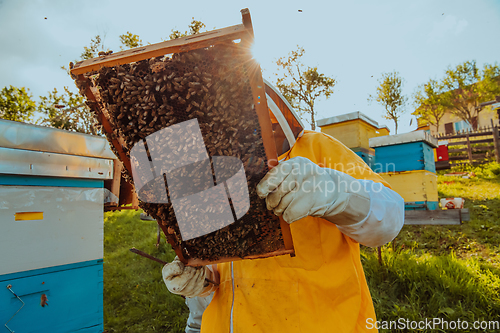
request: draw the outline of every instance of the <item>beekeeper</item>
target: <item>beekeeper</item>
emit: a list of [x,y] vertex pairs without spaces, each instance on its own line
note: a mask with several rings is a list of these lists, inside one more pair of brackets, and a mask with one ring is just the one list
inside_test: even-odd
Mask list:
[[[267,99],[275,129],[276,146],[282,148],[279,165],[269,171],[257,186],[257,194],[266,200],[267,207],[290,224],[296,257],[286,255],[261,259],[236,261],[216,265],[221,280],[218,288],[206,282],[205,277],[212,277],[212,267],[186,267],[177,259],[162,269],[163,280],[170,292],[188,297],[188,304],[192,314],[198,306],[203,314],[202,332],[360,332],[369,331],[366,323],[376,317],[360,259],[360,244],[372,247],[380,246],[390,241],[398,234],[404,223],[404,201],[398,194],[391,190],[386,182],[369,168],[359,157],[337,140],[323,133],[305,130],[293,110],[272,86],[266,82]],[[209,301],[192,297],[214,296],[204,313],[202,308]],[[195,329],[200,324],[190,315],[191,324]]]

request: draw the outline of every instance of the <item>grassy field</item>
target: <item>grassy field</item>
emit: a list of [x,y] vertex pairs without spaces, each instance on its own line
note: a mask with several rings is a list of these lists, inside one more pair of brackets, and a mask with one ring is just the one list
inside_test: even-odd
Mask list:
[[104,327],[109,332],[183,332],[188,314],[187,308],[182,297],[169,293],[162,280],[161,271],[162,265],[133,253],[128,250],[134,247],[166,261],[172,261],[175,255],[163,238],[160,247],[156,247],[156,237],[157,225],[155,221],[140,221],[140,213],[132,210],[125,210],[120,212],[106,213],[104,224]]
[[[378,320],[392,321],[404,318],[418,321],[435,318],[450,321],[462,320],[470,322],[486,320],[500,321],[500,165],[492,164],[482,167],[451,170],[473,172],[476,176],[466,180],[459,176],[444,176],[449,170],[438,173],[438,187],[439,197],[465,197],[465,207],[470,209],[471,220],[459,226],[404,226],[398,237],[394,241],[383,248],[383,266],[379,265],[375,252],[367,247],[362,249],[362,259],[375,307]],[[478,332],[471,329],[463,332]],[[398,330],[386,330],[394,333]]]
[[[383,265],[379,264],[376,253],[373,249],[362,247],[362,259],[377,314],[377,320],[394,321],[403,318],[418,321],[435,318],[451,321],[459,319],[463,321],[500,320],[500,164],[491,164],[486,166],[452,171],[474,172],[475,177],[468,179],[438,175],[438,189],[440,197],[463,197],[471,213],[471,220],[459,226],[405,226],[398,237],[392,242],[383,247]],[[169,293],[161,280],[161,265],[129,252],[130,247],[135,247],[169,262],[175,256],[163,238],[156,248],[156,222],[140,221],[139,212],[131,211],[105,213],[104,270],[104,315],[105,329],[109,332],[183,332],[188,312],[182,298]],[[471,328],[462,332],[476,332]],[[398,332],[393,329],[386,332]]]

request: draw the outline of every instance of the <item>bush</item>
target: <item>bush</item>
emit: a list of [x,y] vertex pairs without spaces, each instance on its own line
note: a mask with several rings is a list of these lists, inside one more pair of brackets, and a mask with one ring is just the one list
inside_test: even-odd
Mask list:
[[473,172],[477,177],[486,178],[495,178],[500,175],[500,164],[496,162],[491,162],[479,165],[464,164],[453,166],[448,170],[442,170],[438,172],[438,174],[444,174],[456,172],[465,172],[469,173]]

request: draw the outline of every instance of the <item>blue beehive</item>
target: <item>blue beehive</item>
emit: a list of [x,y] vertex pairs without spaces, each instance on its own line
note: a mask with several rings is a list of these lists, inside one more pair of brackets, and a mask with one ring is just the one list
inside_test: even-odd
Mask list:
[[437,140],[428,133],[424,131],[416,131],[408,133],[390,136],[379,137],[370,139],[370,147],[375,149],[375,163],[372,169],[379,174],[390,184],[392,188],[405,199],[405,210],[434,210],[438,209],[437,177],[435,173],[435,165],[433,148],[437,147]]
[[423,131],[416,131],[408,133],[390,136],[379,137],[370,139],[370,146],[375,149],[375,163],[373,167],[374,171],[379,173],[396,172],[419,170],[425,170],[436,173],[433,148],[437,148],[437,140],[427,133]]
[[370,152],[364,151],[355,151],[355,149],[351,149],[356,153],[354,154],[358,155],[372,170],[375,164],[375,155],[368,153]]
[[2,253],[0,268],[0,329],[22,332],[103,332],[103,212],[104,180],[112,177],[114,154],[110,151],[104,138],[14,122],[0,120],[0,226],[0,249]]

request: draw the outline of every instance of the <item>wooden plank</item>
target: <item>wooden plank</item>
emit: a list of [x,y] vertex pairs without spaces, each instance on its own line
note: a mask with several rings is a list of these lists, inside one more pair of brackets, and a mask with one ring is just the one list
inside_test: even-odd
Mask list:
[[[268,163],[268,167],[271,168],[278,164],[278,158],[271,121],[269,114],[264,82],[263,83],[262,72],[260,66],[254,59],[250,59],[249,74],[250,84],[252,91],[253,99],[261,130],[261,134]],[[285,249],[292,257],[295,256],[293,241],[289,224],[284,221],[282,217],[279,217],[280,223]],[[242,42],[250,46],[253,42],[253,29],[250,14],[248,9],[241,10],[243,25],[250,32]]]
[[491,118],[491,123],[493,130],[493,136],[494,148],[496,160],[497,163],[500,163],[500,141],[499,137],[498,128],[495,126],[494,125],[493,121]]
[[122,178],[122,174],[123,164],[119,159],[115,159],[114,162],[113,173],[113,177],[112,182],[110,187],[111,187],[110,191],[118,198],[118,202],[114,203],[117,205],[119,204],[120,188]]
[[424,210],[409,210],[405,211],[405,224],[408,225],[461,225],[461,213],[459,209],[455,210],[436,210],[432,211]]
[[470,221],[470,213],[468,208],[465,208],[460,210],[461,221]]
[[[493,138],[489,138],[491,139],[472,140],[470,140],[470,143],[473,144],[485,143],[489,143],[493,142]],[[449,141],[448,146],[467,145],[467,141],[460,141],[458,142],[450,142]]]
[[114,148],[118,154],[119,159],[121,160],[126,170],[128,170],[129,174],[132,174],[132,168],[128,157],[125,152],[125,143],[122,137],[115,137],[113,133],[113,128],[112,126],[106,110],[102,103],[99,103],[94,93],[94,89],[97,92],[96,88],[92,89],[90,79],[85,78],[83,74],[78,75],[78,80],[85,82],[85,87],[84,91],[79,92],[84,95],[91,104],[92,108],[95,112],[95,116],[99,119],[99,123],[103,126],[102,128],[103,132],[107,133],[111,139],[110,143]]
[[467,151],[468,158],[470,162],[471,164],[473,160],[472,157],[472,152],[470,143],[469,134],[466,135]]
[[[484,146],[475,147],[471,147],[472,151],[472,152],[485,151],[494,151],[494,147],[489,145],[482,145]],[[464,148],[460,149],[449,149],[448,152],[449,153],[467,152],[467,148]]]
[[[460,160],[469,160],[470,163],[470,161],[469,157],[465,155],[461,155],[463,156],[449,156],[449,160],[455,161]],[[486,158],[486,154],[473,154],[472,156],[472,160],[481,160]]]
[[[465,134],[456,134],[454,135],[448,135],[437,137],[441,142],[441,140],[458,139],[463,138],[467,135]],[[491,131],[483,131],[485,132],[481,132],[469,133],[469,135],[470,137],[485,136],[493,135]]]
[[248,38],[249,32],[243,24],[215,30],[154,44],[127,50],[96,58],[86,60],[75,64],[71,71],[72,75],[77,75],[86,73],[97,70],[103,67],[111,67],[174,53],[183,52],[206,47],[229,40]]

